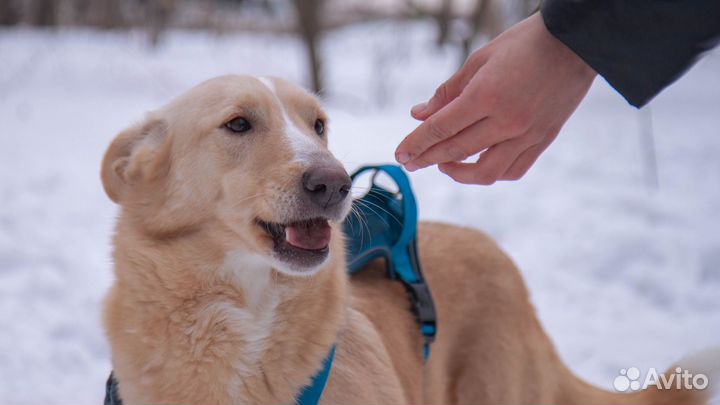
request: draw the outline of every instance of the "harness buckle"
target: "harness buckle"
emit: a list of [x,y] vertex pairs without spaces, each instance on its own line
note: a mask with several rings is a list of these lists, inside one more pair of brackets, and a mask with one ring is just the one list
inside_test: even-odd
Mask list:
[[423,281],[413,283],[404,283],[408,289],[411,301],[413,311],[421,325],[421,330],[425,340],[425,344],[428,345],[434,341],[436,332],[436,325],[437,317],[430,291],[429,286]]

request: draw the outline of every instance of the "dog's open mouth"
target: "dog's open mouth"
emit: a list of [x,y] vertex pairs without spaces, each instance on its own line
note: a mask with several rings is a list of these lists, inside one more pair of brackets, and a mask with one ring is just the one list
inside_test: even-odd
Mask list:
[[311,267],[316,266],[323,262],[328,256],[331,236],[331,228],[327,219],[315,218],[284,224],[267,222],[257,219],[257,224],[272,238],[274,250],[279,259],[300,267]]

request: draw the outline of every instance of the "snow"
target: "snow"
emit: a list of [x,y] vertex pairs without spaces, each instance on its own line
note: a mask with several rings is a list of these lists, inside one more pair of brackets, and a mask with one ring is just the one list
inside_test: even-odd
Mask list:
[[[457,185],[433,168],[411,174],[423,217],[475,227],[490,233],[521,267],[542,321],[568,366],[588,381],[609,389],[620,368],[663,369],[682,356],[720,343],[720,212],[720,52],[707,55],[686,76],[651,103],[660,187],[649,186],[640,129],[641,116],[600,78],[554,144],[523,180],[486,187]],[[99,403],[110,366],[108,346],[100,324],[101,301],[112,279],[109,242],[116,209],[102,190],[98,172],[102,155],[114,134],[199,81],[224,73],[275,75],[303,83],[305,68],[303,48],[294,38],[254,34],[219,36],[195,32],[172,32],[158,51],[148,50],[143,33],[113,33],[77,30],[48,33],[20,29],[0,31],[0,320],[0,403]],[[323,43],[330,94],[325,102],[331,118],[331,146],[349,170],[364,163],[392,161],[394,147],[416,124],[408,114],[410,106],[425,99],[458,65],[455,51],[434,49],[432,25],[394,22],[369,24],[332,32]]]

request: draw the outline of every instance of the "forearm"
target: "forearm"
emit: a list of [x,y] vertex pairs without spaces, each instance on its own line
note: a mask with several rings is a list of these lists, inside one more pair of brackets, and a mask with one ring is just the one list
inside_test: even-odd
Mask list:
[[630,104],[639,107],[645,104],[690,67],[702,53],[714,47],[720,39],[720,0],[544,0],[541,9],[546,26],[551,33],[577,54],[627,99]]

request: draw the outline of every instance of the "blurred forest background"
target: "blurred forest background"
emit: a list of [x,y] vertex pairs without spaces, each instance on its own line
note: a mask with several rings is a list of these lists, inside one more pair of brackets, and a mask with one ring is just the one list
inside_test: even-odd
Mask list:
[[354,24],[378,20],[432,19],[437,26],[436,43],[438,47],[455,46],[461,49],[459,64],[463,62],[478,39],[491,39],[513,24],[537,10],[539,0],[516,0],[511,2],[499,0],[0,0],[0,26],[23,25],[47,29],[58,29],[64,27],[88,27],[106,30],[146,30],[149,47],[161,46],[164,32],[170,28],[211,31],[219,35],[243,31],[263,32],[297,36],[303,40],[308,68],[307,85],[317,93],[324,92],[323,61],[320,43],[329,31]]

